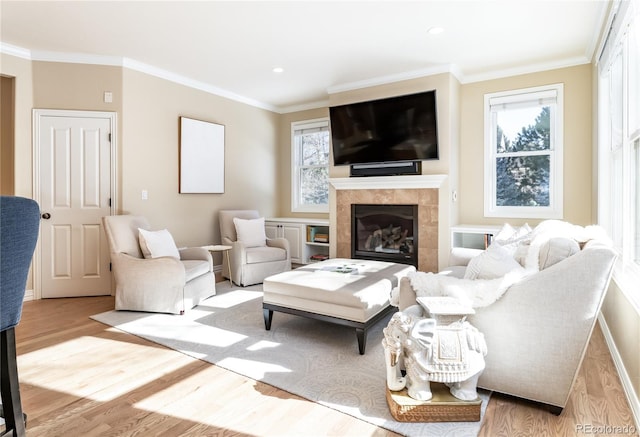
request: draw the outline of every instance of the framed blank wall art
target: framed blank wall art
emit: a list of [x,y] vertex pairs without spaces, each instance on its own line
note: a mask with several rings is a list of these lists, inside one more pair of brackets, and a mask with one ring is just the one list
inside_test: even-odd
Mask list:
[[180,117],[180,144],[179,193],[224,193],[224,171],[225,127],[219,124],[182,117]]

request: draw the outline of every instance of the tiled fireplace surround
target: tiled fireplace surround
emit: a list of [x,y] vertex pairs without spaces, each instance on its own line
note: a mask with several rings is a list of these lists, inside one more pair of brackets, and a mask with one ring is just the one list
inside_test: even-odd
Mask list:
[[358,178],[341,178],[331,179],[330,182],[335,191],[335,236],[332,241],[335,241],[335,253],[338,258],[351,258],[351,204],[388,204],[418,205],[418,270],[438,272],[439,213],[439,191],[446,176],[436,175],[424,176],[397,176]]

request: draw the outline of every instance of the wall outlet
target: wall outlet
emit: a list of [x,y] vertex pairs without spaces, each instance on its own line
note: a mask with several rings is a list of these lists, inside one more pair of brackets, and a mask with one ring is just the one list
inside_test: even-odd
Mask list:
[[146,190],[142,190],[141,195],[141,199],[144,200],[148,200],[148,191]]

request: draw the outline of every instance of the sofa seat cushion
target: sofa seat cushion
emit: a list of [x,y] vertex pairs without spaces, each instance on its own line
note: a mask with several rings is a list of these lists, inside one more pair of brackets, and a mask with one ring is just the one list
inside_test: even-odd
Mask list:
[[281,261],[286,260],[287,254],[285,250],[281,248],[265,246],[257,247],[246,248],[246,258],[247,264],[251,264],[267,262]]
[[183,260],[181,261],[185,268],[185,281],[188,282],[210,271],[208,262],[201,260]]

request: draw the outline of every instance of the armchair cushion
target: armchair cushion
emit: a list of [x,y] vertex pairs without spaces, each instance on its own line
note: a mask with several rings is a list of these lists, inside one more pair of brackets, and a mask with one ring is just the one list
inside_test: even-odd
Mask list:
[[251,247],[246,249],[246,258],[247,264],[252,264],[257,263],[277,261],[283,261],[287,259],[287,251],[283,249],[276,247],[271,247],[266,246],[262,247]]
[[237,237],[237,241],[242,242],[246,248],[266,246],[266,242],[265,221],[263,217],[254,219],[245,219],[234,217],[233,221],[236,229]]
[[150,231],[140,228],[139,229],[139,243],[143,254],[146,259],[163,257],[168,256],[176,259],[180,259],[180,255],[173,238],[167,229],[156,231]]

